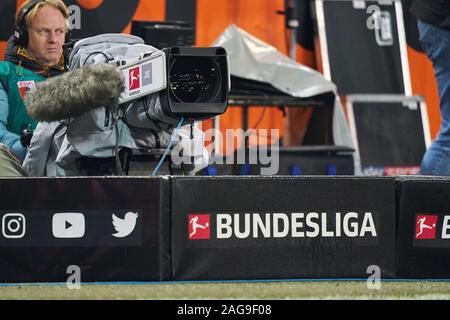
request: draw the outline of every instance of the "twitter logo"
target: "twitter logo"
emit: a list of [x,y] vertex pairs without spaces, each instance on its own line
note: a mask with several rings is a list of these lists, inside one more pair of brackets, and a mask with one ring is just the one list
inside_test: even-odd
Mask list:
[[136,224],[138,216],[138,213],[129,212],[127,213],[126,213],[123,219],[120,218],[113,214],[112,215],[112,222],[116,232],[113,236],[118,238],[122,238],[126,237],[132,233],[134,231]]

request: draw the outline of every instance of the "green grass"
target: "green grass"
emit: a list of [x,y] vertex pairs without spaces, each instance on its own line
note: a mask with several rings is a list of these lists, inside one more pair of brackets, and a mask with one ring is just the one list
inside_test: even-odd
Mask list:
[[124,285],[92,285],[82,284],[80,290],[69,290],[65,285],[37,286],[32,285],[0,287],[0,300],[13,299],[29,300],[38,299],[65,299],[146,299],[157,300],[164,299],[176,300],[193,299],[210,300],[233,299],[241,300],[248,299],[252,300],[305,299],[361,299],[365,300],[380,299],[429,299],[450,300],[450,282],[381,282],[381,290],[369,290],[365,282],[280,282],[258,283],[207,283]]

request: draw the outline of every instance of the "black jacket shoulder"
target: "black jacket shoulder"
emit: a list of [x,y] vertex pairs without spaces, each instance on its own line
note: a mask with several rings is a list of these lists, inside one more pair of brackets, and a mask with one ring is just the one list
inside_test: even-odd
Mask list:
[[448,29],[450,29],[450,0],[414,0],[414,1],[411,7],[411,12],[419,19],[425,22]]

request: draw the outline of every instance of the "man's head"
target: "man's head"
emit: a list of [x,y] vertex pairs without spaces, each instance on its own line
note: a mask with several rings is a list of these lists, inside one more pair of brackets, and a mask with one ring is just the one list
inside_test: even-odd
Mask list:
[[45,66],[54,66],[59,62],[63,54],[63,45],[65,41],[66,34],[69,28],[68,21],[69,13],[67,8],[61,0],[43,0],[39,1],[33,0],[28,0],[20,7],[16,15],[16,26],[20,27],[22,24],[22,29],[26,28],[23,33],[27,36],[21,35],[28,52],[36,61]]

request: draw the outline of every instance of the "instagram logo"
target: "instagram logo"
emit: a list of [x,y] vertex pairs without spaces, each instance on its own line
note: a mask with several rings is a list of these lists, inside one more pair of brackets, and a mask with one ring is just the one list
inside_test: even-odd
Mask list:
[[10,213],[3,216],[2,221],[2,233],[5,238],[14,239],[23,238],[25,234],[26,227],[26,223],[25,216],[19,213]]

